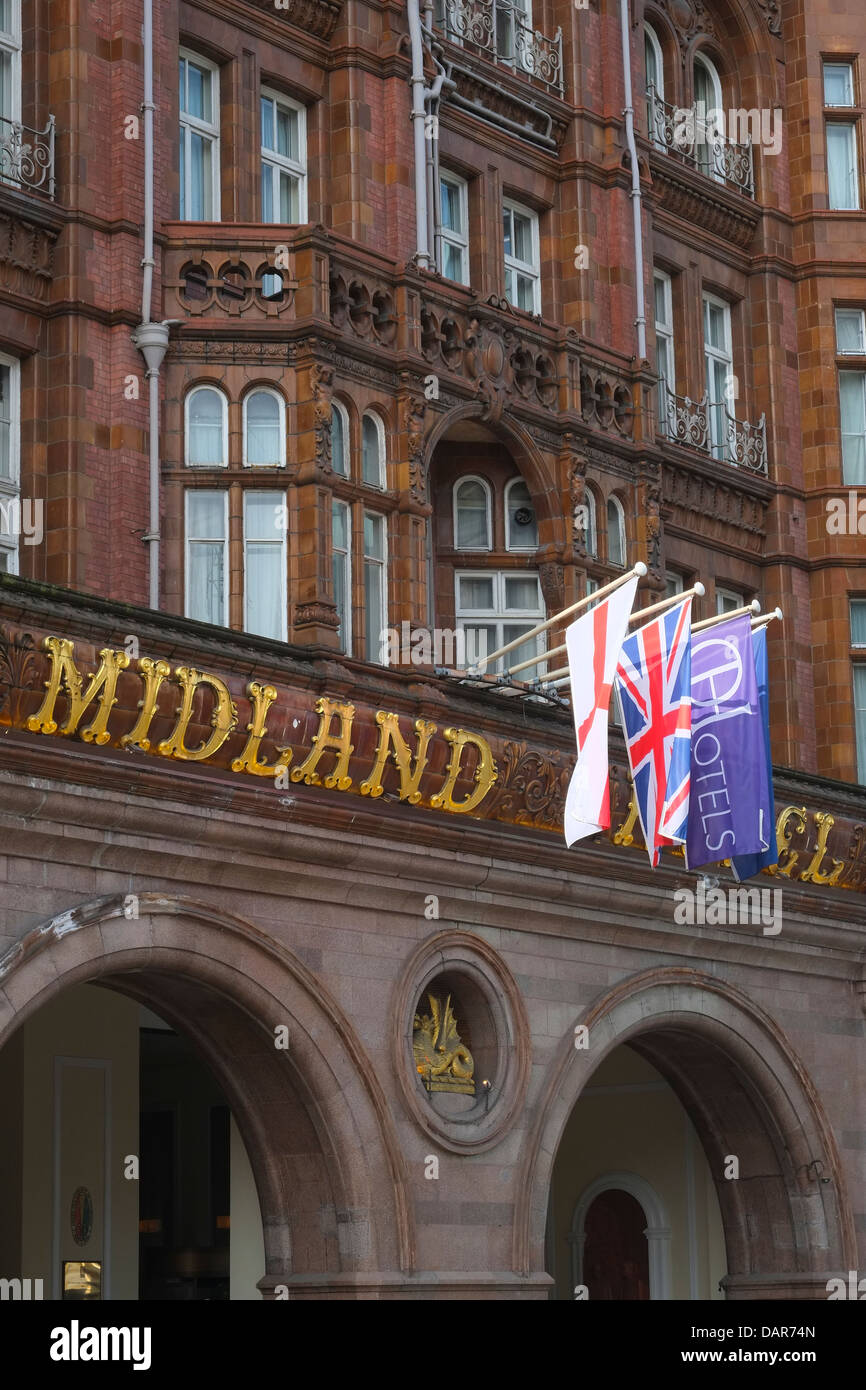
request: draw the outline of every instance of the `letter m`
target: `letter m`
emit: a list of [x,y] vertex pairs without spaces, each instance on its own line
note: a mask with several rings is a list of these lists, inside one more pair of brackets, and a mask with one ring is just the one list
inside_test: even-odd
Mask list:
[[732,142],[744,145],[748,143],[760,144],[762,139],[761,112],[756,108],[745,109],[736,107],[729,112],[729,135]]
[[750,922],[760,922],[761,907],[760,890],[756,888],[747,889],[741,887],[736,889],[729,889],[729,922],[733,920],[739,924]]
[[52,663],[49,679],[45,682],[47,694],[39,712],[27,720],[27,729],[32,732],[50,734],[57,732],[58,726],[54,718],[55,707],[62,683],[66,687],[67,710],[66,720],[60,732],[65,736],[75,733],[84,712],[95,699],[99,698],[99,708],[91,724],[80,732],[85,741],[102,745],[108,742],[107,720],[116,701],[115,694],[119,672],[129,665],[130,657],[125,653],[106,648],[100,651],[101,662],[97,673],[90,678],[86,691],[82,695],[82,678],[72,659],[73,645],[70,640],[47,637],[43,643],[44,649],[50,653]]
[[0,1278],[0,1301],[10,1300],[21,1300],[22,1295],[21,1288],[21,1280],[16,1278],[10,1279]]

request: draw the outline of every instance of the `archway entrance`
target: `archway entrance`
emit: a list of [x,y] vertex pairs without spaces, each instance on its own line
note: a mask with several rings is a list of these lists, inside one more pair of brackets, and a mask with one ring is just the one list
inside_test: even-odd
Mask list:
[[[538,1268],[543,1260],[545,1221],[553,1185],[553,1215],[547,1226],[560,1240],[569,1220],[557,1205],[555,1175],[574,1109],[616,1051],[644,1062],[678,1101],[696,1135],[695,1183],[705,1161],[721,1217],[725,1253],[721,1289],[727,1298],[826,1298],[827,1275],[856,1266],[856,1239],[837,1144],[815,1088],[781,1028],[752,1000],[722,980],[686,968],[670,967],[633,976],[596,1001],[576,1022],[587,1031],[589,1047],[575,1046],[575,1038],[567,1037],[551,1070],[537,1126],[525,1151],[523,1188],[515,1225],[515,1269]],[[644,1127],[640,1152],[645,1156],[654,1141],[653,1131]],[[561,1260],[548,1246],[547,1268],[561,1270]],[[712,1297],[712,1286],[702,1296],[692,1285],[683,1297]],[[558,1274],[557,1296],[564,1297],[562,1275]],[[587,1182],[604,1173],[587,1174]]]

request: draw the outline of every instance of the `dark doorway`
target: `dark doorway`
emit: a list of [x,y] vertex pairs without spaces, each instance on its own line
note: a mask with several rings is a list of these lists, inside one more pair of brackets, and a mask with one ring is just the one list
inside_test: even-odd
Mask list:
[[598,1195],[592,1202],[585,1217],[585,1239],[583,1255],[583,1280],[592,1301],[621,1301],[650,1300],[648,1244],[645,1233],[647,1218],[638,1201],[629,1193],[619,1189],[610,1189]]

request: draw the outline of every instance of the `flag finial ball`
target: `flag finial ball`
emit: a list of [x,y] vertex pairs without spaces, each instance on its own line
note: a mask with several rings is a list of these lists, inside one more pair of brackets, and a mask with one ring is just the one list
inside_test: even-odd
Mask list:
[[753,599],[750,605],[752,613],[755,614],[761,613],[760,612],[761,605],[759,599]]
[[635,563],[633,571],[640,579],[646,576],[648,572],[647,565],[641,561]]
[[783,619],[783,611],[780,607],[776,607],[775,611],[775,615],[778,621]]
[[693,587],[695,595],[702,598],[706,592],[704,584],[697,580]]

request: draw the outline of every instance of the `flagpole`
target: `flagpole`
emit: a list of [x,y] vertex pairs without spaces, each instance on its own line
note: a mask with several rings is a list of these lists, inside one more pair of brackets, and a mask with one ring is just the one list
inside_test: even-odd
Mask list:
[[692,633],[699,632],[714,626],[747,614],[755,615],[760,613],[760,601],[756,599],[749,604],[723,614],[718,614],[691,626]]
[[773,611],[762,614],[752,619],[751,624],[752,631],[754,631],[759,627],[767,625],[775,619],[783,620],[783,611],[777,606]]
[[[640,619],[660,612],[677,604],[692,596],[703,597],[705,593],[705,587],[699,580],[692,588],[676,595],[670,596],[652,606],[632,612],[628,620],[630,624]],[[511,676],[518,672],[541,663],[551,657],[560,655],[567,650],[567,645],[563,644],[544,653],[540,656],[530,659],[510,668],[505,674]],[[545,684],[552,683],[555,679],[569,671],[566,667],[540,679]]]
[[[637,561],[631,570],[600,589],[562,610],[483,658],[485,665],[528,641],[542,632],[556,625],[566,617],[610,594],[634,577],[643,578],[647,573],[647,566],[643,561]],[[467,669],[474,672],[481,663],[476,661]],[[514,669],[524,669],[522,665]],[[545,655],[538,659],[544,661]]]

